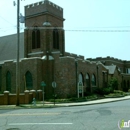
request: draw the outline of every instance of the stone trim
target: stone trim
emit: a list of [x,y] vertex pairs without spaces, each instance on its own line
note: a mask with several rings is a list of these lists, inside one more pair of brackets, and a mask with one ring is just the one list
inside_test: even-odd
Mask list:
[[39,54],[43,54],[45,52],[32,52],[34,53],[29,53],[28,56]]

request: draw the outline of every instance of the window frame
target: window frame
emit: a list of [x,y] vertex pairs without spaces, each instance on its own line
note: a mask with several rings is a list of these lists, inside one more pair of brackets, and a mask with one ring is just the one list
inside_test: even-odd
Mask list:
[[40,47],[40,31],[36,25],[32,31],[32,49],[39,49]]

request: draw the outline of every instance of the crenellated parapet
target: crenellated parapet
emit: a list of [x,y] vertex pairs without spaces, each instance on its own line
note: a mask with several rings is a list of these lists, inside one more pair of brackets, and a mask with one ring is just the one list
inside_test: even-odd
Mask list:
[[65,56],[68,56],[73,57],[77,59],[81,59],[84,60],[84,56],[71,53],[65,52]]
[[[122,63],[126,61],[120,59],[108,56],[106,57],[101,57],[91,58],[87,58],[87,60],[94,61],[104,61],[102,60],[106,61],[108,60],[111,61],[122,62]],[[126,62],[128,62],[127,60]]]
[[50,13],[54,14],[58,17],[63,18],[63,8],[62,8],[59,6],[55,4],[48,0],[46,0],[39,2],[35,3],[25,6],[25,16],[26,18],[31,17],[36,15],[40,15],[47,12]]

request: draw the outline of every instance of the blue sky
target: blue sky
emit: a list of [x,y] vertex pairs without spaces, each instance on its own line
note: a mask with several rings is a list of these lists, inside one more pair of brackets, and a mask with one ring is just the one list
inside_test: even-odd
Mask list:
[[[74,53],[80,55],[84,55],[86,59],[87,58],[104,57],[109,56],[124,60],[130,60],[130,53],[129,55],[130,46],[130,0],[52,0],[50,1],[60,6],[64,9],[64,18],[66,19],[64,23],[65,34],[66,52]],[[13,5],[13,0],[1,0],[0,5],[0,36],[2,36],[16,33],[16,27],[17,23],[16,19],[17,11],[17,7]],[[24,13],[24,6],[30,4],[37,2],[39,2],[39,0],[24,0],[20,1],[20,5],[21,3],[20,11],[23,15]],[[21,27],[21,32],[23,31],[24,25],[20,23]],[[92,30],[98,30],[94,33]],[[125,31],[121,32],[123,30],[128,30],[129,32]],[[105,30],[102,33],[101,30]],[[17,4],[17,0],[15,0],[16,2]],[[88,30],[92,31],[92,32],[88,31]],[[75,31],[78,30],[80,31]]]

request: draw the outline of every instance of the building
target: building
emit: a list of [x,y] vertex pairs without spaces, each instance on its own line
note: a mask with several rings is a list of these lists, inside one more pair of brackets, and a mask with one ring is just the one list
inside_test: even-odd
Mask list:
[[[66,52],[65,51],[65,38],[64,23],[65,19],[63,17],[63,9],[57,5],[47,0],[25,6],[25,28],[24,33],[20,33],[20,92],[24,92],[25,89],[32,90],[32,89],[37,90],[42,89],[41,82],[44,81],[46,85],[45,90],[45,97],[48,98],[52,97],[54,91],[52,86],[52,82],[55,81],[57,85],[55,89],[55,93],[56,93],[58,97],[68,97],[77,96],[78,91],[77,90],[79,82],[83,84],[84,92],[91,92],[94,88],[99,87],[106,87],[108,82],[111,77],[116,77],[119,82],[118,90],[119,89],[127,88],[127,91],[130,87],[130,61],[124,61],[116,59],[110,57],[102,58],[101,57],[94,59],[88,58],[90,59],[84,59],[84,56],[80,56]],[[16,48],[17,34],[8,36],[0,37],[0,91],[8,90],[11,94],[16,92]]]

